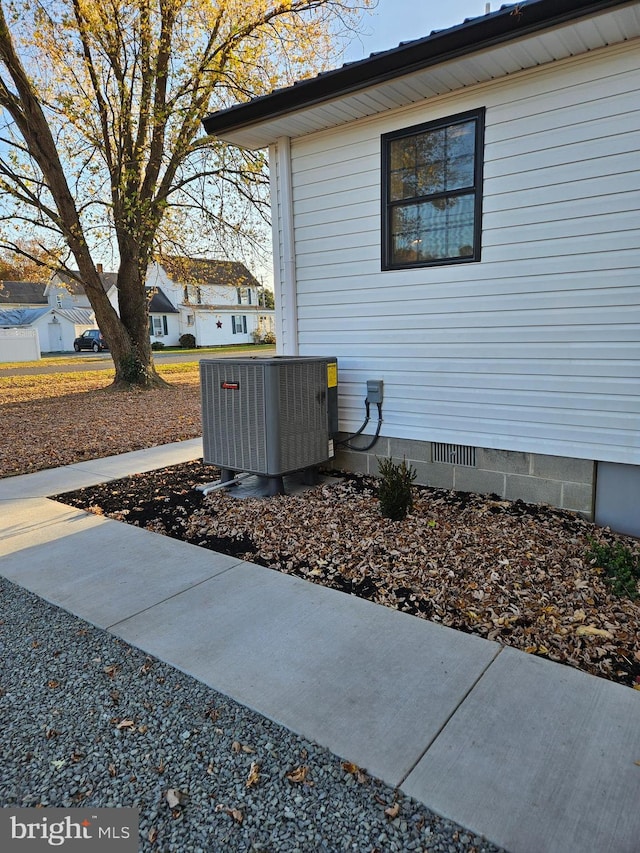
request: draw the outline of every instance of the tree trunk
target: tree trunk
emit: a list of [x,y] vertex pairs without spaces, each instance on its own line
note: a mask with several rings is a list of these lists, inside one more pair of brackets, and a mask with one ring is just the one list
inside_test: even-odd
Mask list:
[[111,387],[116,390],[137,386],[141,388],[167,387],[168,383],[157,374],[153,362],[149,331],[149,319],[144,277],[136,263],[121,262],[117,280],[119,315],[109,301],[97,271],[92,263],[86,270],[80,269],[81,276],[98,325],[107,341],[115,365],[115,376]]
[[149,327],[148,299],[145,287],[145,275],[137,261],[125,258],[121,262],[117,280],[119,313],[118,331],[125,334],[115,334],[112,354],[116,370],[113,386],[117,388],[135,385],[145,388],[163,387],[168,384],[156,373],[152,354]]

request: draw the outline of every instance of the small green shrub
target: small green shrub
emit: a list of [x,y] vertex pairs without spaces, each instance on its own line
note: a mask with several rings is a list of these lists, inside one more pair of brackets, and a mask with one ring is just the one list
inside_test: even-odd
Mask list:
[[263,344],[276,344],[276,337],[274,332],[268,331],[267,330],[262,339]]
[[154,350],[161,350],[165,348],[165,343],[160,341],[153,341],[151,345],[151,349]]
[[399,465],[395,463],[390,459],[378,460],[380,476],[380,482],[378,488],[378,494],[382,516],[395,521],[404,519],[413,506],[412,482],[416,479],[417,473],[411,466],[407,466],[405,458]]
[[190,333],[184,333],[179,338],[179,345],[183,348],[192,349],[196,349],[196,340],[194,335]]
[[613,545],[607,543],[602,545],[590,539],[591,550],[586,554],[587,561],[604,571],[604,581],[609,585],[613,593],[619,597],[627,597],[633,600],[640,598],[638,583],[640,579],[640,560],[629,547],[618,542]]

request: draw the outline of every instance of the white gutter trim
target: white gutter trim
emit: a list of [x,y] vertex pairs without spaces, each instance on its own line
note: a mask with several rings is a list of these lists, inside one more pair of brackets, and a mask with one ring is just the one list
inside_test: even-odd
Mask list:
[[[279,200],[279,210],[271,211],[274,222],[274,259],[278,260],[278,273],[281,268],[283,279],[280,284],[282,300],[281,310],[276,313],[277,354],[296,356],[299,352],[298,336],[297,285],[295,254],[295,238],[293,220],[293,202],[291,164],[291,141],[289,137],[279,137],[274,147],[277,166],[277,195],[271,197]],[[282,239],[282,258],[280,259],[280,242],[278,232],[278,219],[280,220]],[[278,329],[278,318],[280,322]]]

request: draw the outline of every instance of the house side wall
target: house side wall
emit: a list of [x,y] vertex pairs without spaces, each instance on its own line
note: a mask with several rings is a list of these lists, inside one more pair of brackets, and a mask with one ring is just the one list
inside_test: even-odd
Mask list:
[[[384,379],[383,436],[399,441],[440,442],[550,457],[640,464],[639,326],[640,282],[639,194],[640,190],[640,121],[638,43],[632,43],[567,60],[292,142],[293,208],[295,230],[299,349],[301,355],[334,354],[340,362],[340,428],[351,432],[361,425],[367,378]],[[381,134],[482,106],[486,107],[482,262],[382,273],[380,260]]]
[[60,281],[55,274],[45,290],[49,305],[54,309],[57,308],[71,309],[78,308],[91,308],[90,303],[85,293],[71,293]]
[[153,318],[159,318],[162,324],[162,318],[166,318],[167,328],[166,335],[164,332],[164,324],[162,327],[163,330],[161,334],[156,334],[154,324],[154,333],[150,333],[151,344],[158,343],[171,347],[178,346],[181,333],[181,324],[178,314],[157,312],[150,314],[150,323],[153,323]]

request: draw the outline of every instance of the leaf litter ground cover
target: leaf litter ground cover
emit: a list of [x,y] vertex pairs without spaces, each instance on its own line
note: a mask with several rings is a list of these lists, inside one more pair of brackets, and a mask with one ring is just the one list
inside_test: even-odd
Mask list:
[[414,508],[404,521],[391,521],[380,516],[376,479],[337,471],[341,481],[317,486],[301,494],[239,500],[223,489],[205,496],[194,486],[218,479],[218,469],[196,461],[56,496],[65,503],[299,577],[586,671],[640,690],[640,600],[614,596],[601,568],[588,556],[594,544],[626,546],[640,559],[640,542],[595,525],[567,511],[460,492],[414,486]]

